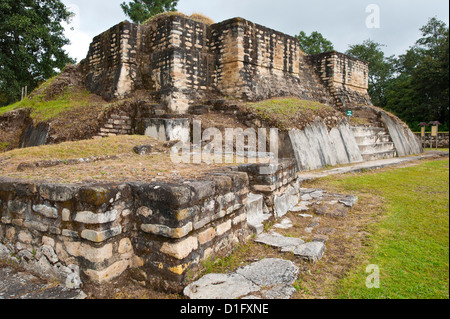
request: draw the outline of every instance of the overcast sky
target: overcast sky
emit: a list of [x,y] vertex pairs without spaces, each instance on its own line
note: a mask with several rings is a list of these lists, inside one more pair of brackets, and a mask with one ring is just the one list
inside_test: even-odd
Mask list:
[[[349,45],[361,43],[368,38],[385,45],[384,49],[386,56],[403,54],[421,35],[419,29],[428,22],[428,18],[435,17],[449,24],[449,0],[286,0],[180,0],[177,10],[189,15],[195,12],[202,13],[218,22],[235,17],[241,17],[251,21],[293,36],[304,30],[308,35],[313,31],[318,31],[333,43],[337,51],[345,52]],[[62,0],[76,15],[72,22],[66,30],[66,36],[70,39],[72,44],[66,48],[70,56],[80,61],[86,56],[92,38],[120,22],[127,19],[119,5],[126,0]],[[373,10],[379,10],[379,26],[376,18],[377,12]]]

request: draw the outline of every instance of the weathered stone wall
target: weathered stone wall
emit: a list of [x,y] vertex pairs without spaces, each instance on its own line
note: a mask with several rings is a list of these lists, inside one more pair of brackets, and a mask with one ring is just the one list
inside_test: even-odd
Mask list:
[[115,26],[93,39],[88,53],[86,59],[80,62],[84,75],[85,84],[90,91],[102,96],[107,99],[119,98],[124,97],[139,86],[139,79],[137,65],[137,43],[140,38],[137,25],[125,21]]
[[270,164],[245,164],[238,167],[239,171],[245,172],[249,175],[250,191],[254,194],[259,194],[263,195],[264,202],[268,213],[272,214],[272,220],[283,216],[299,202],[300,184],[298,183],[297,176],[298,169],[295,159],[281,159],[279,162]]
[[305,171],[343,164],[355,163],[363,161],[360,150],[348,123],[342,122],[338,125],[330,130],[326,126],[323,122],[318,121],[310,124],[303,130],[293,130],[289,131],[290,140],[298,165],[299,171]]
[[235,18],[211,26],[212,32],[213,51],[217,54],[217,88],[224,95],[253,101],[266,99],[278,96],[295,96],[303,99],[317,101],[332,105],[332,98],[321,82],[319,77],[315,73],[307,57],[301,50],[297,39],[287,35],[240,18]]
[[247,239],[250,235],[246,221],[246,207],[248,188],[248,179],[245,173],[225,171],[213,174],[205,181],[187,182],[183,184],[144,183],[128,183],[117,185],[59,185],[44,183],[21,182],[4,178],[0,178],[0,259],[13,259],[32,272],[64,282],[71,287],[78,286],[85,281],[101,284],[123,274],[128,268],[138,281],[166,290],[175,291],[181,289],[188,275],[195,277],[200,262],[207,258],[229,254],[237,243]]
[[334,51],[311,56],[307,57],[314,66],[314,68],[321,78],[334,98],[336,106],[344,110],[360,105],[372,105],[367,89],[368,89],[369,63]]
[[347,101],[362,101],[367,97],[367,65],[363,62],[335,52],[324,56],[309,57],[302,52],[296,38],[287,35],[240,18],[231,19],[211,26],[183,17],[174,15],[138,26],[125,21],[96,37],[91,45],[87,58],[82,63],[87,85],[90,90],[106,98],[123,97],[139,89],[143,89],[166,106],[171,113],[186,113],[190,106],[201,100],[219,95],[253,101],[279,96],[293,96],[308,100],[318,101],[330,105]]

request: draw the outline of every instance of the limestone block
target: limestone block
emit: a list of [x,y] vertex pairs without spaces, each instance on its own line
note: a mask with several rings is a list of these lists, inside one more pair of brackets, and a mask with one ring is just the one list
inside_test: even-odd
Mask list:
[[181,260],[187,257],[190,253],[198,248],[198,242],[197,237],[193,236],[179,242],[172,244],[165,242],[162,247],[160,251],[164,253],[180,260]]
[[55,219],[58,218],[58,210],[55,208],[45,204],[43,205],[34,205],[32,206],[33,210],[34,211],[46,217]]
[[112,210],[104,213],[95,213],[88,211],[84,211],[78,212],[75,214],[74,221],[86,224],[104,224],[112,222],[116,220],[119,215],[118,211],[115,209]]
[[179,228],[171,228],[167,226],[163,225],[147,224],[142,224],[141,226],[141,230],[147,233],[148,233],[165,237],[178,239],[181,238],[185,237],[187,235],[193,230],[193,226],[191,222],[189,222],[189,223]]
[[118,235],[122,233],[122,228],[119,224],[119,226],[109,229],[101,231],[97,231],[86,229],[81,232],[81,237],[90,241],[99,243]]

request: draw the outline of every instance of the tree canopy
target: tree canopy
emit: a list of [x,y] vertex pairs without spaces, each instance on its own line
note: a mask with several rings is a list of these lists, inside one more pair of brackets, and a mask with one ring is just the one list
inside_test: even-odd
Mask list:
[[120,5],[125,14],[134,22],[140,24],[146,21],[153,16],[160,13],[171,11],[175,11],[179,0],[133,0],[128,3],[124,2]]
[[422,36],[406,53],[397,57],[386,57],[383,51],[383,45],[368,39],[361,44],[351,45],[346,53],[357,58],[370,62],[369,81],[369,94],[374,104],[394,113],[404,121],[414,130],[419,130],[419,123],[423,122],[438,121],[443,124],[442,129],[448,130],[449,126],[449,29],[445,23],[435,18],[431,18],[426,25],[421,28]]
[[449,30],[445,23],[432,17],[427,24],[421,28],[422,36],[405,54],[400,56],[395,62],[397,75],[390,84],[387,89],[387,98],[386,109],[395,113],[415,129],[418,129],[418,123],[423,122],[438,121],[444,125],[444,129],[448,130],[449,126]]
[[346,54],[365,61],[369,62],[370,66],[369,79],[369,87],[368,91],[374,104],[380,107],[385,107],[387,102],[386,99],[386,91],[389,81],[393,78],[394,72],[394,57],[386,57],[381,48],[385,45],[369,40],[365,40],[362,44],[350,45],[350,49],[346,51]]
[[309,36],[302,30],[297,37],[299,41],[300,47],[306,54],[310,55],[319,54],[324,52],[333,51],[334,49],[332,42],[327,39],[320,33],[316,31],[312,32]]
[[70,43],[63,33],[64,29],[61,22],[69,22],[71,14],[63,3],[59,0],[0,0],[0,106],[17,101],[21,95],[21,88],[27,85],[29,92],[41,82],[55,75],[69,63],[74,63],[62,47]]

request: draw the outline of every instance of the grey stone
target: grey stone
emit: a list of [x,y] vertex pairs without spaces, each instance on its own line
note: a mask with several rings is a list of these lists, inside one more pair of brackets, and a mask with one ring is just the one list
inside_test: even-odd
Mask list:
[[322,258],[324,254],[326,249],[324,243],[322,242],[310,242],[296,247],[293,251],[295,255],[300,257],[311,262],[316,262]]
[[294,265],[291,261],[273,258],[268,258],[241,268],[237,269],[236,273],[251,281],[259,286],[287,285],[292,284],[298,279],[299,272],[299,268]]
[[113,210],[102,213],[97,214],[89,211],[85,211],[77,212],[74,218],[74,221],[86,224],[103,224],[115,221],[119,215],[117,210],[113,208]]
[[46,205],[33,205],[33,207],[32,207],[34,211],[46,217],[55,219],[58,218],[58,211],[56,208]]
[[136,154],[143,156],[146,155],[150,155],[152,151],[152,146],[150,145],[138,145],[134,147],[133,150]]
[[292,212],[304,212],[309,210],[309,205],[311,205],[312,204],[308,201],[303,201],[298,204],[298,205],[291,209]]
[[268,299],[272,300],[281,299],[290,299],[292,296],[296,291],[296,290],[292,285],[288,285],[284,284],[286,285],[276,285],[268,290],[262,292],[265,298]]
[[271,214],[266,213],[264,210],[264,199],[262,195],[258,195],[250,193],[248,195],[248,201],[246,205],[247,211],[247,225],[257,234],[261,234],[264,230],[264,222],[271,218]]
[[290,219],[286,218],[284,218],[281,222],[274,225],[275,228],[282,229],[288,229],[293,227],[292,221]]
[[277,233],[264,233],[259,235],[255,238],[255,242],[256,242],[260,243],[279,248],[289,249],[293,249],[297,246],[304,244],[304,242],[301,238],[287,237],[283,236]]
[[358,201],[358,197],[354,195],[348,195],[343,199],[339,200],[339,203],[341,203],[348,207],[353,207]]
[[184,289],[184,295],[192,299],[235,299],[243,297],[253,292],[259,291],[260,287],[251,281],[241,275],[234,273],[228,274],[208,274],[197,281],[191,284]]

